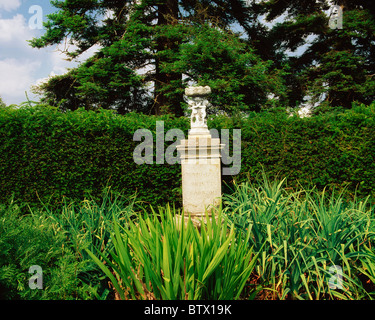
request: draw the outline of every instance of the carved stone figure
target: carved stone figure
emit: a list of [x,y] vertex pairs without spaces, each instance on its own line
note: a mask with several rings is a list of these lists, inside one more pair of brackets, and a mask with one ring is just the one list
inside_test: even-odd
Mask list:
[[211,93],[211,88],[207,86],[205,87],[190,87],[185,90],[185,94],[190,98],[188,102],[189,107],[192,111],[191,116],[191,129],[207,129],[206,109],[209,104],[208,100],[205,97]]
[[188,101],[189,107],[192,111],[191,118],[191,128],[207,128],[206,117],[206,109],[209,103],[206,99],[199,97],[195,97]]

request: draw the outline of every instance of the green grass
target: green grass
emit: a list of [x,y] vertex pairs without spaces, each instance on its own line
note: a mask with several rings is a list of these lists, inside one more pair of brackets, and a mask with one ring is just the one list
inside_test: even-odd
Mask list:
[[[166,299],[307,299],[358,299],[366,300],[375,298],[375,206],[369,198],[346,201],[342,192],[329,194],[310,190],[289,191],[285,186],[285,181],[270,181],[265,177],[254,184],[246,183],[236,186],[232,193],[223,196],[223,207],[217,211],[217,219],[213,219],[198,230],[191,221],[179,224],[174,216],[182,212],[168,205],[157,208],[147,207],[131,198],[125,198],[106,189],[100,202],[88,199],[78,203],[64,201],[60,209],[51,209],[47,204],[35,209],[11,199],[8,204],[0,205],[0,299]],[[43,290],[32,290],[27,286],[31,275],[28,271],[31,265],[40,265],[43,270]],[[335,273],[336,268],[343,273]],[[329,284],[337,284],[335,289]]]

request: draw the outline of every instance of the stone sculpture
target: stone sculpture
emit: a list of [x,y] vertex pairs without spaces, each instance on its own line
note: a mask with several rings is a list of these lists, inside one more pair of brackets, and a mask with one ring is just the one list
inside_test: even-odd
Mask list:
[[205,87],[191,87],[186,89],[185,93],[189,100],[189,106],[192,111],[191,118],[191,127],[188,138],[181,141],[181,144],[177,148],[180,154],[182,171],[182,186],[183,204],[185,212],[196,218],[205,218],[206,211],[211,216],[213,207],[219,206],[221,194],[221,155],[220,151],[223,147],[219,138],[212,138],[207,126],[206,113],[206,109],[209,104],[207,97],[211,92],[211,88],[207,86]]
[[209,102],[206,97],[211,93],[211,88],[208,86],[204,87],[190,87],[185,89],[185,94],[189,99],[188,101],[189,107],[192,111],[191,116],[191,129],[190,133],[195,134],[207,134],[208,132],[207,122],[206,115],[207,115],[206,110],[209,104]]

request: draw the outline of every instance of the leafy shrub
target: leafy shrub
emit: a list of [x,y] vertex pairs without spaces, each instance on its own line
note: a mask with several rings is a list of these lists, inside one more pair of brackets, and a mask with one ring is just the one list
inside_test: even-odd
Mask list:
[[[344,202],[342,194],[328,196],[324,192],[320,194],[315,190],[301,190],[287,193],[283,187],[284,181],[271,182],[264,176],[264,180],[260,183],[236,185],[235,192],[224,197],[225,212],[234,226],[244,234],[251,230],[251,236],[248,241],[258,255],[254,277],[270,291],[263,291],[263,298],[282,299],[373,299],[375,295],[375,255],[372,249],[375,243],[375,207],[369,203],[369,198],[362,200],[356,199],[351,202]],[[342,269],[342,281],[331,269],[337,266]],[[331,279],[339,280],[335,289],[330,287],[329,283]]]
[[[187,137],[189,122],[187,118],[156,117],[139,114],[118,115],[108,110],[97,112],[80,110],[64,113],[46,106],[15,108],[0,108],[0,202],[4,203],[14,194],[17,199],[30,203],[48,202],[59,207],[62,198],[80,201],[89,195],[98,200],[106,185],[130,198],[136,191],[138,200],[155,206],[175,202],[177,206],[181,205],[181,169],[179,165],[159,164],[148,164],[138,165],[134,162],[133,153],[139,142],[133,141],[133,136],[137,129],[148,129],[153,133],[155,142],[156,121],[164,121],[165,131],[174,128],[181,129]],[[234,179],[238,183],[254,178],[259,171],[264,169],[271,179],[279,175],[288,178],[288,188],[297,188],[301,184],[307,187],[315,186],[321,191],[326,187],[346,187],[346,195],[352,197],[356,194],[360,196],[375,195],[375,105],[367,106],[361,105],[340,113],[318,115],[311,118],[290,117],[283,112],[253,113],[245,117],[212,116],[208,123],[210,128],[223,129],[242,129],[241,172],[236,177],[223,176],[223,180],[230,184]],[[164,142],[166,148],[173,142]],[[230,155],[233,149],[230,141]],[[154,161],[156,151],[154,146]]]
[[88,196],[99,200],[104,187],[109,186],[127,196],[131,196],[137,191],[139,200],[154,204],[171,201],[178,201],[181,174],[179,166],[159,165],[137,165],[133,159],[134,148],[141,142],[133,142],[133,136],[136,130],[142,128],[149,129],[155,134],[157,120],[165,120],[166,131],[172,128],[168,125],[175,125],[183,129],[187,119],[169,121],[167,117],[156,118],[133,114],[127,117],[117,116],[112,112],[104,111],[96,113],[79,110],[74,112],[60,113],[57,109],[44,106],[29,108],[6,108],[0,112],[0,202],[6,201],[14,193],[16,198],[26,202],[37,203],[41,201],[58,205],[63,197],[73,200],[82,200]]
[[57,223],[59,230],[64,232],[69,244],[76,253],[83,260],[88,260],[89,256],[86,253],[85,249],[98,250],[105,254],[111,247],[110,236],[113,231],[113,218],[117,219],[125,223],[136,214],[136,206],[134,198],[127,198],[106,188],[103,192],[99,202],[93,199],[86,199],[81,202],[74,201],[69,203],[64,198],[64,203],[59,210],[45,207],[45,214],[49,216],[53,221]]
[[[133,198],[127,199],[107,188],[99,201],[92,199],[86,199],[81,202],[72,202],[68,203],[65,198],[60,208],[50,208],[46,206],[42,209],[32,209],[25,204],[19,205],[12,200],[9,205],[0,205],[0,299],[21,299],[25,300],[34,299],[64,300],[71,299],[105,299],[109,293],[109,288],[103,281],[100,270],[86,253],[85,249],[97,250],[106,255],[111,249],[110,235],[113,231],[112,223],[114,217],[124,223],[136,213]],[[28,272],[30,267],[35,265],[42,267],[43,273],[43,290],[33,290],[29,288],[28,281],[32,275]]]
[[325,188],[345,188],[347,196],[353,198],[355,194],[365,197],[369,194],[375,195],[375,175],[375,104],[368,106],[361,105],[341,113],[329,113],[309,118],[300,118],[296,116],[289,116],[284,112],[253,114],[247,118],[238,120],[219,117],[213,120],[210,126],[218,129],[225,128],[242,128],[242,136],[241,173],[235,178],[238,183],[249,180],[254,181],[258,173],[264,170],[271,179],[281,176],[287,177],[288,187],[298,189],[301,184],[307,188],[314,186],[321,191]]
[[[83,285],[79,278],[79,274],[87,270],[85,261],[78,259],[70,247],[66,245],[66,238],[63,232],[56,232],[55,225],[49,217],[39,212],[32,213],[23,205],[19,205],[12,201],[7,205],[0,205],[0,299],[42,300],[92,299],[91,290]],[[31,289],[29,285],[29,279],[33,276],[29,272],[29,268],[35,265],[41,266],[43,273],[43,290]]]
[[219,213],[215,219],[210,220],[206,217],[208,223],[202,224],[200,233],[189,218],[186,224],[176,218],[176,212],[168,207],[160,208],[158,214],[154,211],[149,215],[142,216],[125,227],[114,220],[114,234],[111,238],[114,245],[109,258],[99,252],[99,256],[106,261],[105,265],[93,252],[87,251],[111,281],[119,299],[151,299],[174,300],[186,299],[190,300],[211,299],[238,299],[253,269],[256,258],[252,253],[252,249],[247,247],[247,242],[235,237],[234,228],[228,233],[226,219]]

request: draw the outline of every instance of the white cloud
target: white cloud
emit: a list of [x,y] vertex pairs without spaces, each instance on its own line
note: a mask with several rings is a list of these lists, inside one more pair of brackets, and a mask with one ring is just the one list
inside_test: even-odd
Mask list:
[[[5,19],[0,19],[0,95],[6,104],[18,104],[26,100],[25,91],[29,93],[31,99],[38,100],[38,98],[30,92],[33,85],[38,84],[52,76],[59,75],[66,73],[68,69],[76,67],[78,63],[87,59],[99,50],[99,46],[95,46],[86,52],[76,61],[66,61],[66,55],[62,53],[56,48],[33,49],[26,41],[39,36],[40,31],[31,29],[26,17],[18,13],[11,18]],[[4,8],[16,8],[16,5],[10,6],[16,0],[8,1],[0,0],[0,10]],[[69,49],[73,51],[76,47],[72,44]]]
[[0,0],[0,9],[3,9],[7,11],[12,11],[18,9],[21,5],[21,0]]
[[34,83],[33,74],[36,70],[40,67],[41,63],[37,61],[27,61],[21,62],[20,60],[9,58],[10,59],[0,60],[0,95],[7,104],[14,103],[14,100],[21,101],[26,101],[25,91],[29,91],[30,86]]
[[59,75],[63,74],[67,72],[68,67],[72,65],[72,62],[66,60],[66,55],[58,50],[55,50],[51,53],[50,58],[53,67],[51,73],[53,73],[53,75]]
[[31,39],[33,37],[33,33],[31,29],[27,25],[25,17],[22,14],[18,14],[11,19],[0,19],[0,43],[4,45],[5,44],[10,45],[14,44],[19,45],[25,45],[27,39]]

